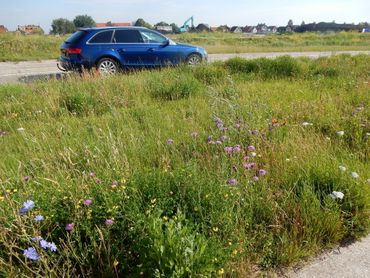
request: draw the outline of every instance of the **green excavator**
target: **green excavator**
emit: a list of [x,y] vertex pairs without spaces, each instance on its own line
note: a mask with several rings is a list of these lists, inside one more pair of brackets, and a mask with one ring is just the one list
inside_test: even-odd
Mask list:
[[[180,27],[180,32],[182,33],[187,32],[192,29],[194,29],[194,19],[192,15],[189,19],[187,19],[183,25],[183,26]],[[188,24],[191,23],[191,25]]]

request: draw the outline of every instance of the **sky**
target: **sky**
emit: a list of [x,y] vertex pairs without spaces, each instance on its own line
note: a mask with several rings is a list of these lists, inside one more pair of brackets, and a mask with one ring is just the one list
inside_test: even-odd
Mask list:
[[348,23],[370,22],[370,0],[314,0],[304,1],[279,0],[275,1],[269,0],[188,0],[79,0],[0,0],[0,25],[4,25],[11,31],[16,30],[17,25],[35,24],[40,25],[47,33],[51,28],[52,19],[62,18],[73,20],[76,15],[85,14],[92,16],[96,22],[133,22],[138,18],[142,18],[152,24],[164,21],[169,23],[173,22],[181,26],[190,16],[194,16],[195,25],[205,22],[211,26],[218,26],[224,24],[231,26],[257,25],[259,23],[264,23],[268,25],[285,26],[291,18],[295,24],[325,21],[327,22]]

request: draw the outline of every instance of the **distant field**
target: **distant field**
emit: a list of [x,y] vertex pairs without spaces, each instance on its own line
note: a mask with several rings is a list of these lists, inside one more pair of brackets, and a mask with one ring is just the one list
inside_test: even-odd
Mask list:
[[356,239],[368,233],[370,200],[370,96],[369,91],[370,55],[352,56],[342,55],[318,60],[289,58],[245,60],[237,59],[200,66],[137,72],[104,78],[98,76],[76,77],[60,81],[0,86],[0,277],[247,277],[293,264],[344,241]]
[[[169,35],[176,41],[198,45],[205,48],[210,53],[232,53],[255,52],[273,52],[296,51],[323,51],[354,50],[370,50],[370,35],[358,33],[343,33],[328,33],[322,34],[318,33],[290,34],[280,35],[276,34],[264,36],[249,36],[237,34],[209,33],[188,33],[176,35]],[[8,34],[0,34],[0,61],[14,61],[31,60],[54,59],[58,58],[59,54],[59,46],[65,38],[50,36],[42,36],[36,35],[26,36],[18,34],[6,33]]]

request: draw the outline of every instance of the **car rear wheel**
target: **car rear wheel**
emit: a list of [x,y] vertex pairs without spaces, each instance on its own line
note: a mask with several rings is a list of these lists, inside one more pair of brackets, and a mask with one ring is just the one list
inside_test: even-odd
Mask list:
[[114,60],[110,58],[102,58],[98,63],[97,65],[97,69],[100,74],[105,75],[111,75],[115,74],[119,71],[119,67],[118,63]]
[[202,59],[200,55],[198,54],[192,54],[188,56],[186,60],[186,64],[193,66],[196,65],[200,64],[202,61]]

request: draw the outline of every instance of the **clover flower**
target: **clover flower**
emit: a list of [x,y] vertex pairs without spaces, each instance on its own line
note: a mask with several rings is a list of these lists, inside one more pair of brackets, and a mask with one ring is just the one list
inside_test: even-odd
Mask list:
[[65,230],[68,231],[72,231],[74,229],[75,225],[74,223],[68,223],[67,225],[66,223]]
[[23,253],[24,257],[28,258],[26,259],[35,260],[39,260],[41,258],[40,255],[39,255],[34,247],[30,247],[26,249],[25,249]]
[[90,206],[91,205],[93,201],[91,199],[88,199],[84,200],[83,204],[86,206]]
[[333,191],[329,196],[333,198],[334,199],[341,199],[341,201],[344,197],[344,194],[341,192]]
[[112,219],[106,219],[105,224],[105,225],[110,226],[112,226],[114,224],[114,220]]

